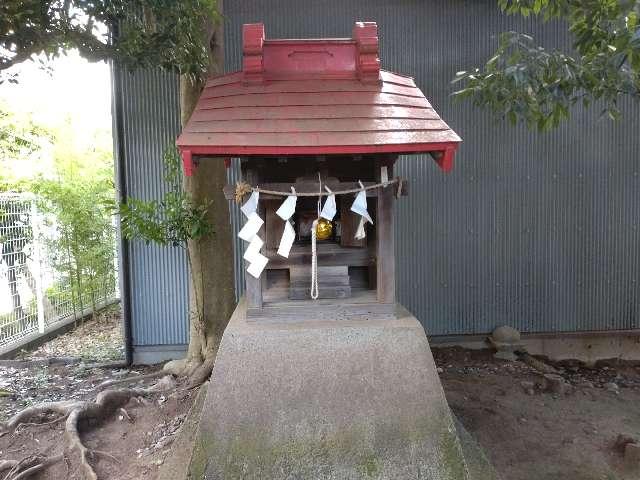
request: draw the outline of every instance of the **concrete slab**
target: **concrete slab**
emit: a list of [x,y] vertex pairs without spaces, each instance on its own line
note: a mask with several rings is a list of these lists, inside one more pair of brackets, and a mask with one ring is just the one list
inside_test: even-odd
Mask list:
[[423,328],[413,316],[400,306],[396,320],[331,320],[278,323],[246,322],[246,302],[241,301],[224,333],[202,413],[189,472],[190,478],[214,480],[247,479],[394,479],[466,480],[470,477],[453,420],[447,405]]

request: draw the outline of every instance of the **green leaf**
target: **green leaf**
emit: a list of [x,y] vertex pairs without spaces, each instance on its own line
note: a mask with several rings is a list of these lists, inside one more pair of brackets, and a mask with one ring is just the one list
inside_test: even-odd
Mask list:
[[182,176],[179,155],[175,146],[170,146],[165,150],[164,161],[165,182],[167,183],[167,191],[162,199],[146,201],[130,198],[119,206],[119,213],[123,234],[128,239],[155,243],[159,245],[186,246],[188,241],[197,240],[213,233],[213,229],[206,217],[209,205],[208,201],[197,205],[182,188],[181,180]]

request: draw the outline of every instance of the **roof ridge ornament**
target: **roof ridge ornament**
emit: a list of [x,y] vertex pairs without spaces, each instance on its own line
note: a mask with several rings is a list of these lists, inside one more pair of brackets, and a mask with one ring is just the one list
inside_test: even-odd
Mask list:
[[264,63],[263,50],[265,38],[265,31],[263,23],[256,23],[252,24],[243,24],[243,70],[245,83],[262,83],[264,80]]
[[374,83],[380,81],[379,39],[376,22],[356,22],[353,31],[353,37],[357,46],[357,51],[356,66],[358,77],[363,83]]
[[377,83],[381,81],[380,68],[378,29],[376,22],[355,22],[351,39],[291,39],[284,41],[268,41],[265,37],[265,28],[263,23],[243,24],[243,84],[259,84],[267,80],[276,79],[283,75],[316,78],[357,78],[364,83]]

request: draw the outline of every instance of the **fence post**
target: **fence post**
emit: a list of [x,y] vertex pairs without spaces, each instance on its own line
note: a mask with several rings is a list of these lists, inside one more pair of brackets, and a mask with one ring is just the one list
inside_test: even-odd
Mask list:
[[45,333],[45,322],[44,295],[42,281],[41,254],[41,243],[39,226],[38,221],[38,212],[35,199],[31,201],[31,221],[33,240],[33,252],[35,284],[38,326],[39,333]]

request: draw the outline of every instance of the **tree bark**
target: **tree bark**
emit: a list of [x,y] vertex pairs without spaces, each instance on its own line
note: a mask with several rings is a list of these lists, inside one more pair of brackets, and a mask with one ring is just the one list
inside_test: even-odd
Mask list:
[[[190,382],[194,385],[204,382],[210,375],[222,335],[235,306],[233,259],[233,248],[228,203],[223,194],[223,188],[226,183],[226,170],[222,159],[201,159],[192,177],[185,177],[185,189],[195,203],[210,203],[206,219],[213,225],[214,233],[199,240],[189,242],[187,255],[190,272],[190,339],[186,360],[171,362],[164,368],[172,372],[190,376]],[[209,49],[209,75],[218,75],[224,72],[223,54],[222,1],[218,0],[218,18],[207,22],[204,40]],[[183,127],[192,114],[204,84],[182,76],[180,82],[181,120]]]

